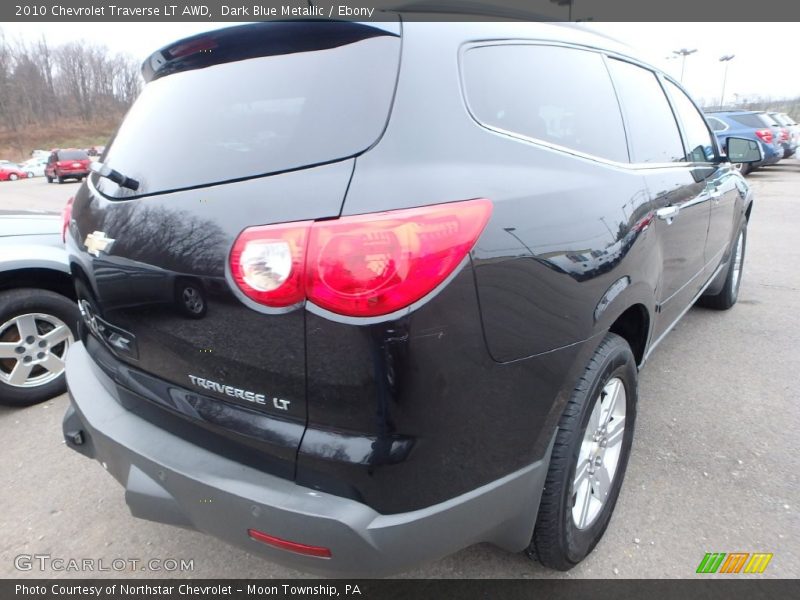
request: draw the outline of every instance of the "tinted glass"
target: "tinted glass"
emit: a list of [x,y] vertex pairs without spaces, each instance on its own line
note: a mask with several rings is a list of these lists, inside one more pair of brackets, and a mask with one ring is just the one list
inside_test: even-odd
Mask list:
[[744,114],[740,114],[730,115],[730,118],[739,123],[747,127],[758,128],[762,128],[769,125],[771,120],[768,121],[762,118],[761,114],[753,113],[748,113]]
[[[167,191],[278,172],[352,156],[368,148],[381,135],[388,116],[399,60],[400,38],[386,34],[322,50],[290,52],[230,62],[168,74],[148,83],[123,122],[103,160],[108,166],[140,182],[139,194]],[[95,178],[96,186],[105,194],[118,197],[133,195],[107,179]]]
[[83,151],[79,150],[63,150],[58,152],[57,156],[59,160],[63,161],[68,160],[85,160],[89,158],[87,153]]
[[790,124],[789,120],[784,116],[776,113],[770,113],[770,117],[771,117],[773,121],[780,125],[785,126]]
[[726,129],[726,125],[720,120],[714,117],[706,117],[713,131],[722,131]]
[[626,62],[610,59],[609,66],[626,121],[628,139],[631,149],[631,161],[637,163],[660,163],[680,161],[683,157],[683,150],[679,131],[673,114],[662,88],[653,72]]
[[607,71],[599,54],[575,49],[532,45],[506,45],[472,48],[464,56],[464,76],[467,99],[474,117],[486,126],[541,140],[585,153],[625,163],[628,158],[620,112]]
[[713,135],[709,130],[705,118],[685,93],[673,83],[667,81],[666,85],[672,98],[674,107],[683,126],[686,145],[686,160],[690,162],[712,162],[716,155]]

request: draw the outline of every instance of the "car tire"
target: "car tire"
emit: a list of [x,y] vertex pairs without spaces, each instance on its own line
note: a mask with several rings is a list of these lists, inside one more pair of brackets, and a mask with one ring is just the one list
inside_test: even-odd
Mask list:
[[[47,400],[64,392],[66,388],[64,368],[57,372],[38,362],[43,359],[48,360],[53,357],[64,359],[69,345],[77,338],[77,326],[80,315],[77,305],[69,298],[48,290],[29,288],[21,288],[0,293],[0,404],[17,407],[33,405]],[[15,375],[15,367],[26,364],[21,360],[17,360],[17,356],[29,357],[36,362],[25,374],[24,368]],[[68,330],[57,335],[56,342],[48,347],[46,334],[51,333],[62,326],[66,326]],[[31,334],[33,341],[28,343],[21,328],[33,327]],[[58,369],[58,363],[50,364]],[[24,375],[26,380],[18,379]],[[12,377],[17,377],[16,381],[12,381]]]
[[548,567],[563,571],[573,568],[592,551],[606,530],[620,491],[631,448],[636,414],[637,392],[637,364],[630,347],[624,338],[608,332],[598,347],[572,393],[559,422],[533,536],[526,554]]
[[703,296],[697,301],[700,306],[717,310],[727,310],[731,308],[737,303],[745,257],[747,232],[746,223],[740,229],[733,247],[733,252],[730,258],[726,278],[722,289],[718,294]]
[[53,178],[49,176],[46,176],[46,180],[48,184],[52,184],[53,182]]
[[63,184],[65,180],[66,179],[62,176],[58,176],[57,179],[57,180],[59,184]]
[[736,169],[740,172],[742,176],[746,176],[753,170],[751,163],[736,163],[735,165]]
[[11,173],[10,175],[9,173],[9,180],[11,181],[15,181],[19,178],[18,177],[15,173]]
[[34,177],[34,173],[32,171],[28,171],[30,172],[27,172],[27,178],[32,178]]

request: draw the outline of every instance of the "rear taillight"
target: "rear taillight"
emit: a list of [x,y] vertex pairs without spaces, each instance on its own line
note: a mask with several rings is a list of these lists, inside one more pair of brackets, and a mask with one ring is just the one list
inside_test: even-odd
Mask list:
[[66,234],[70,224],[72,215],[72,209],[74,201],[74,197],[70,197],[62,210],[62,242],[66,242]]
[[788,141],[789,139],[789,133],[788,129],[782,127],[781,132],[781,140],[784,141]]
[[773,139],[773,132],[769,129],[759,129],[754,133],[765,143],[770,144]]
[[488,199],[479,199],[425,207],[346,217],[318,222],[303,222],[248,228],[237,238],[230,255],[231,273],[237,285],[246,296],[263,305],[279,308],[297,304],[304,300],[335,313],[361,317],[385,315],[406,307],[430,293],[452,273],[473,247],[491,215],[492,205]]

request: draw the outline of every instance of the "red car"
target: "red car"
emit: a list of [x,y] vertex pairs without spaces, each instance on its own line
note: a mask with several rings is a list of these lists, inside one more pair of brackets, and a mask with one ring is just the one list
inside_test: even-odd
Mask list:
[[80,181],[89,174],[89,166],[91,161],[86,151],[77,149],[62,149],[53,151],[48,159],[45,169],[45,176],[49,184],[55,180],[62,184],[66,179],[74,179]]
[[27,173],[15,166],[11,166],[7,164],[3,165],[0,165],[0,181],[14,181],[18,179],[27,178]]

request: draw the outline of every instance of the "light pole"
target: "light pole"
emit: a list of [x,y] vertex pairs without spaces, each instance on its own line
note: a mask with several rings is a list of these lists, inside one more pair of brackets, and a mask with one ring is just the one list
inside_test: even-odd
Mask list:
[[723,80],[722,87],[719,110],[722,110],[724,105],[724,98],[727,76],[729,61],[733,59],[736,56],[732,54],[730,55],[724,55],[718,60],[725,63]]
[[682,56],[682,61],[680,81],[683,83],[683,79],[685,67],[685,62],[686,56],[690,55],[698,51],[695,49],[689,49],[683,48],[679,50],[673,51],[673,54],[677,55]]

